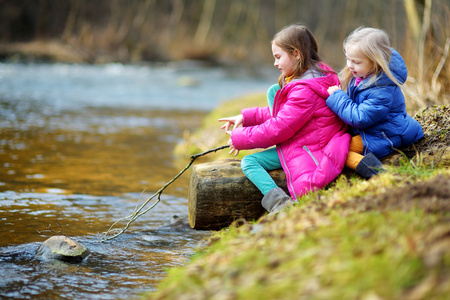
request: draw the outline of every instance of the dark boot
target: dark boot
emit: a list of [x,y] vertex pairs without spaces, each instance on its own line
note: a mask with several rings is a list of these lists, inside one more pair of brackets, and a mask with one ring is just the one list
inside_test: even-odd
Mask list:
[[372,153],[370,153],[363,157],[363,158],[358,164],[355,170],[357,174],[367,179],[371,178],[373,175],[377,175],[381,172],[386,171],[382,168],[382,164],[381,161]]
[[293,203],[291,197],[286,194],[282,188],[279,187],[271,189],[263,198],[262,201],[262,205],[271,215],[280,211],[284,208],[292,205]]

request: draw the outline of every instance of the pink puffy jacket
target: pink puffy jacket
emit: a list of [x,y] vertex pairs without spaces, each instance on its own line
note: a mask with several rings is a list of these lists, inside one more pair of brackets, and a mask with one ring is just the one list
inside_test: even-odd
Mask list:
[[[265,148],[276,145],[281,164],[286,174],[288,187],[293,200],[307,193],[324,187],[331,182],[341,173],[348,154],[350,139],[346,126],[327,106],[325,101],[328,96],[327,87],[340,84],[338,78],[335,73],[327,73],[322,77],[292,81],[276,93],[272,117],[269,107],[256,107],[242,110],[243,120],[243,127],[235,128],[232,133],[232,141],[235,148],[239,150],[259,148]],[[328,66],[321,64],[321,69],[332,71]]]

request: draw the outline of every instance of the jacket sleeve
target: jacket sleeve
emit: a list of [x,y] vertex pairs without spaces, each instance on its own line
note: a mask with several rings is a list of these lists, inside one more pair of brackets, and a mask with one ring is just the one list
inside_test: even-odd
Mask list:
[[376,87],[359,96],[364,98],[359,104],[355,102],[343,91],[339,90],[330,95],[326,101],[329,108],[343,120],[346,124],[359,129],[363,129],[378,123],[386,118],[392,105],[393,99],[392,92],[389,87]]
[[311,96],[311,91],[304,93],[306,88],[303,86],[299,89],[292,90],[287,97],[287,101],[280,110],[275,117],[270,118],[261,124],[247,127],[240,127],[233,130],[231,137],[234,146],[239,150],[259,148],[266,148],[286,141],[299,131],[312,117],[314,112],[314,98],[316,97]]
[[258,125],[264,122],[268,119],[271,118],[271,114],[269,108],[270,107],[254,107],[252,108],[242,109],[241,113],[243,116],[243,126],[246,127],[251,126]]

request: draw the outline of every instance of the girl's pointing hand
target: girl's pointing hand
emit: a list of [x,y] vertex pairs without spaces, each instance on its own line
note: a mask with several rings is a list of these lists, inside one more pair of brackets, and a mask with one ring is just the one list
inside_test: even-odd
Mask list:
[[243,121],[243,117],[242,115],[239,115],[231,117],[223,118],[222,118],[217,121],[222,122],[226,122],[221,128],[221,129],[225,129],[226,134],[229,130],[231,125],[234,125],[233,129],[234,128],[238,128],[236,127],[242,126]]

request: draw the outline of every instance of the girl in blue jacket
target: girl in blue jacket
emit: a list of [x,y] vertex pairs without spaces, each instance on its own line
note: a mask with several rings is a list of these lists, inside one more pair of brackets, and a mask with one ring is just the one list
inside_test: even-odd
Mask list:
[[330,95],[326,101],[328,107],[340,117],[346,124],[350,125],[355,135],[351,141],[349,154],[345,166],[354,170],[363,177],[368,178],[376,174],[383,168],[379,159],[391,154],[397,149],[408,146],[423,137],[423,132],[420,124],[406,113],[405,100],[401,87],[407,79],[407,68],[400,54],[390,47],[388,35],[380,29],[360,27],[351,33],[345,40],[343,45],[347,63],[339,75],[343,91],[340,86],[329,87],[328,91]]

